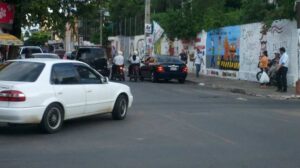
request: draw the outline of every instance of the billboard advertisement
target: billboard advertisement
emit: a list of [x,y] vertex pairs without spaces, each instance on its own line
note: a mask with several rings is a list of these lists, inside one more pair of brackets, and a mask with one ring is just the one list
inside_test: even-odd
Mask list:
[[14,6],[12,5],[8,5],[10,4],[0,2],[0,24],[13,24],[14,16]]

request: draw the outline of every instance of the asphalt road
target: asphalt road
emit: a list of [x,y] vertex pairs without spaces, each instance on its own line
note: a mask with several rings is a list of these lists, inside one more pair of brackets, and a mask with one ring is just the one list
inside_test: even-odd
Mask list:
[[40,133],[36,126],[0,127],[0,168],[104,168],[108,167],[117,168],[163,168],[262,168],[300,168],[300,102],[295,100],[281,101],[251,97],[220,91],[208,90],[192,84],[163,83],[137,82],[125,82],[132,87],[134,102],[125,121],[112,121],[109,115],[103,115],[69,121],[65,123],[64,127],[59,133],[50,135]]

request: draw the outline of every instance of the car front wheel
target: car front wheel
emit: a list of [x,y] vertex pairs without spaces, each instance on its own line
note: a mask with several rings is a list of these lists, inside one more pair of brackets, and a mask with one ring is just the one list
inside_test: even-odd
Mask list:
[[151,77],[151,81],[154,83],[158,82],[157,76],[156,78],[154,71],[153,73],[152,71]]
[[41,124],[41,126],[42,130],[46,133],[54,133],[60,130],[63,124],[63,110],[61,106],[57,104],[50,104],[45,111]]
[[117,99],[112,112],[112,118],[115,120],[122,120],[126,117],[128,108],[128,101],[125,95],[120,95]]

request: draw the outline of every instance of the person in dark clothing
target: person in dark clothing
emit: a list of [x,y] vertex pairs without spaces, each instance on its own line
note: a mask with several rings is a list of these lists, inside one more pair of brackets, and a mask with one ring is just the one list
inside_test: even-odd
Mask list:
[[25,59],[33,57],[31,55],[31,50],[27,48],[23,49],[26,51],[24,51],[25,55]]
[[182,62],[183,61],[186,65],[187,63],[187,55],[185,51],[184,50],[183,48],[182,51],[179,55]]
[[277,91],[280,92],[287,92],[287,78],[288,66],[289,60],[288,56],[284,47],[281,47],[279,51],[280,51],[280,56],[277,75],[278,86]]

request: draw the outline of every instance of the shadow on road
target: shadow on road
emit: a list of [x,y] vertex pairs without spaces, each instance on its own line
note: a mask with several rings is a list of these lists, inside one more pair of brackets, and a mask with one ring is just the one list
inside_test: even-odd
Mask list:
[[[69,120],[65,121],[63,127],[58,133],[64,132],[75,131],[85,129],[89,129],[89,128],[105,124],[115,122],[112,119],[110,114],[102,114],[98,115],[90,116],[87,117]],[[44,133],[40,130],[39,125],[31,124],[1,124],[0,127],[0,135],[19,136],[30,135],[28,136],[36,135],[40,135]]]

